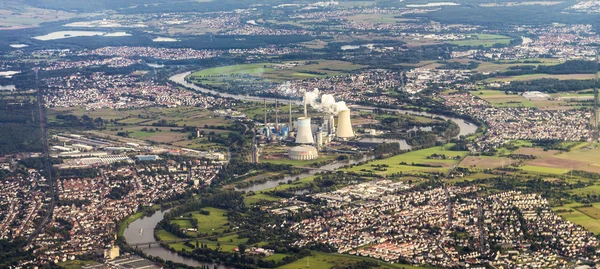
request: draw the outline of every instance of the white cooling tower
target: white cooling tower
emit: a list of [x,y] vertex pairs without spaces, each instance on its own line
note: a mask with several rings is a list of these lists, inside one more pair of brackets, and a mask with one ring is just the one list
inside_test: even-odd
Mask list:
[[314,140],[311,128],[311,119],[308,117],[299,117],[297,123],[297,131],[296,138],[295,142],[299,144],[314,144]]
[[352,128],[350,114],[350,110],[344,110],[338,113],[338,123],[336,132],[336,136],[339,138],[346,139],[354,137],[353,129]]

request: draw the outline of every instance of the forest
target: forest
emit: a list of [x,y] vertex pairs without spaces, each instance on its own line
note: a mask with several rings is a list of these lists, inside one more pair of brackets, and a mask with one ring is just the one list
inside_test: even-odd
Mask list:
[[509,84],[503,85],[500,89],[505,91],[518,92],[537,91],[550,93],[565,92],[576,91],[588,89],[598,87],[598,82],[594,80],[568,80],[550,79],[546,78],[544,79],[540,79],[528,81],[513,81]]
[[37,104],[25,99],[21,100],[14,100],[2,99],[0,102],[0,124],[3,128],[0,128],[0,137],[4,137],[0,142],[0,155],[11,154],[21,152],[42,152],[41,130],[39,126],[39,113]]

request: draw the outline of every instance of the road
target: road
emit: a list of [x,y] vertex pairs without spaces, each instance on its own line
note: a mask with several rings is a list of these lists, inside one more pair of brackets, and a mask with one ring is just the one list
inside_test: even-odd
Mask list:
[[45,168],[47,175],[46,174],[51,199],[50,206],[48,209],[44,218],[36,229],[27,239],[28,242],[31,242],[40,232],[48,222],[52,215],[53,210],[56,205],[56,196],[57,191],[55,190],[56,186],[52,176],[52,172],[50,162],[47,132],[47,125],[44,105],[43,102],[43,95],[38,83],[38,70],[35,70],[36,76],[37,100],[39,112],[39,117],[42,138],[44,161]]

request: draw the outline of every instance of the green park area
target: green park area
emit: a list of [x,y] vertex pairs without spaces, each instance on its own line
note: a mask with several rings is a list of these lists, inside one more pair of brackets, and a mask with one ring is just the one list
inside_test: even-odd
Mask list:
[[193,228],[192,219],[195,219],[197,222],[197,229],[198,233],[205,234],[221,233],[227,228],[228,220],[226,215],[227,211],[220,209],[209,207],[203,209],[203,211],[208,212],[208,214],[202,214],[202,212],[197,211],[191,212],[170,221],[174,224],[179,224],[183,228]]
[[[233,252],[236,247],[240,244],[244,244],[249,240],[246,238],[240,238],[235,232],[231,233],[224,233],[225,230],[229,228],[229,222],[226,215],[227,211],[225,210],[209,207],[201,209],[204,211],[209,212],[208,216],[200,211],[189,212],[178,218],[171,220],[171,224],[176,224],[183,229],[194,228],[192,219],[197,222],[197,232],[185,232],[190,236],[199,238],[193,239],[189,242],[193,247],[196,243],[202,244],[211,249],[219,249],[226,252]],[[157,230],[156,234],[160,241],[169,241],[182,239],[174,234],[164,230]],[[190,251],[194,249],[183,242],[168,244],[176,250]],[[252,245],[260,246],[264,245],[264,241]],[[207,234],[211,235],[210,237],[204,236]]]

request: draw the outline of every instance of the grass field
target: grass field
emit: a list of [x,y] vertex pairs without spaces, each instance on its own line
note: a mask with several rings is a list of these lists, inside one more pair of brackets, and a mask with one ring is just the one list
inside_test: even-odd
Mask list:
[[486,90],[481,90],[472,92],[473,95],[478,97],[488,102],[496,107],[535,107],[534,103],[520,95],[510,95],[506,94],[502,91]]
[[[447,172],[454,165],[459,161],[449,159],[445,160],[427,159],[427,157],[433,154],[444,154],[449,157],[464,156],[469,153],[465,151],[455,151],[443,150],[442,147],[433,147],[429,148],[410,152],[398,155],[388,158],[367,163],[367,164],[352,167],[347,171],[360,172],[372,172],[383,175],[401,172]],[[380,165],[384,164],[389,166],[386,171],[376,171],[372,165]],[[430,167],[410,166],[413,162],[416,164],[423,164],[440,165],[444,167]],[[400,165],[401,162],[405,162],[409,165]],[[448,148],[452,145],[448,145],[446,147]]]
[[527,165],[523,165],[525,166],[520,166],[519,168],[524,171],[539,174],[554,174],[559,175],[567,173],[570,169],[559,168],[555,168],[539,166]]
[[488,34],[475,34],[475,38],[466,40],[453,41],[445,42],[461,46],[482,46],[489,47],[493,45],[498,43],[503,44],[508,44],[511,40],[511,38],[507,36]]
[[423,268],[415,266],[402,264],[389,264],[382,261],[370,258],[339,254],[333,254],[323,253],[317,252],[310,256],[285,265],[277,268],[286,269],[315,268],[324,269],[328,269],[334,267],[342,268],[346,268],[362,260],[366,260],[379,263],[381,268],[401,268],[410,269]]
[[540,79],[545,79],[545,78],[549,79],[570,80],[585,80],[595,78],[594,74],[569,74],[561,75],[543,74],[533,74],[513,76],[499,77],[490,78],[483,81],[486,82],[497,82],[520,81],[524,81]]
[[98,264],[98,263],[94,261],[84,260],[71,260],[73,261],[62,262],[58,263],[58,266],[62,267],[60,268],[71,269],[78,269],[82,267],[82,266],[93,265]]
[[266,194],[260,193],[254,195],[248,196],[245,197],[245,204],[248,205],[256,204],[261,201],[279,201],[280,199],[281,198],[274,197]]
[[[563,206],[553,208],[554,211],[565,210],[570,211],[568,212],[557,213],[566,219],[576,224],[580,225],[584,227],[590,231],[596,234],[600,234],[600,221],[589,216],[584,213],[585,212],[580,211],[582,204],[578,203],[570,203],[572,204],[567,204]],[[600,208],[600,203],[593,203],[593,210]]]
[[283,81],[293,79],[316,78],[337,75],[350,71],[359,69],[364,66],[358,65],[343,61],[331,60],[316,60],[317,64],[302,64],[306,61],[299,61],[280,63],[262,63],[235,65],[206,69],[192,73],[189,77],[199,83],[208,84],[212,83],[221,84],[226,84],[233,81],[245,81],[263,79],[270,81]]
[[204,215],[197,212],[192,212],[192,217],[198,219],[198,232],[203,233],[223,232],[226,228],[224,225],[228,223],[227,216],[224,215],[227,211],[220,209],[208,207],[203,210],[207,210],[211,213],[208,215]]
[[499,157],[483,156],[468,156],[461,162],[460,166],[472,169],[491,169],[501,167],[503,166],[506,167],[513,163],[515,163],[518,161],[508,158]]

